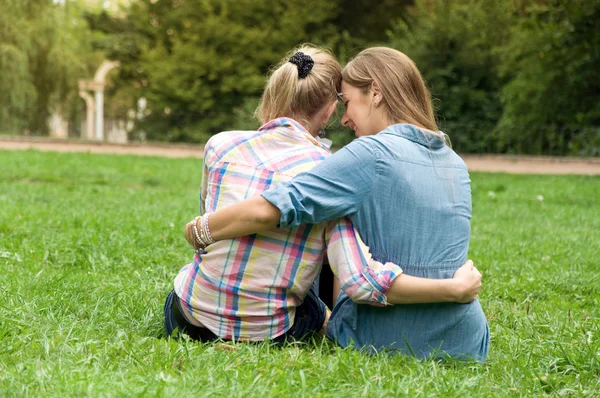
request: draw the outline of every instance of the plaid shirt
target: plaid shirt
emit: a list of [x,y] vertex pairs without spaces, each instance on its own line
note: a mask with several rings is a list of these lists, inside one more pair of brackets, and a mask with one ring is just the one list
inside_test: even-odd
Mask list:
[[[194,261],[183,268],[175,279],[174,288],[187,314],[222,338],[244,340],[262,340],[267,337],[274,338],[286,332],[293,324],[296,308],[302,301],[319,273],[326,254],[342,289],[355,301],[379,305],[387,305],[385,294],[394,278],[403,272],[396,264],[375,262],[349,220],[345,218],[325,223],[305,225],[292,229],[273,228],[257,234],[213,243],[202,255],[195,255]],[[257,196],[279,182],[289,180],[299,173],[309,170],[332,153],[293,119],[279,118],[268,123],[256,131],[239,131],[223,132],[211,138],[205,148],[202,186],[200,199],[202,212],[214,211],[247,198]]]

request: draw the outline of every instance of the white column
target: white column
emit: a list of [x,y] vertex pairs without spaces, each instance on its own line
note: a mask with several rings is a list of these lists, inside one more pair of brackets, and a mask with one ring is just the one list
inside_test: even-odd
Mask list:
[[89,94],[87,90],[87,82],[82,79],[79,82],[79,94],[81,98],[85,101],[86,105],[86,113],[85,128],[82,128],[81,138],[84,139],[91,140],[95,139],[95,133],[94,131],[95,121],[94,117],[95,113],[95,101],[94,97]]
[[103,124],[104,120],[103,115],[103,88],[96,88],[95,93],[95,103],[96,107],[95,122],[95,138],[100,141],[104,140],[104,128]]
[[112,69],[119,66],[119,62],[108,61],[104,61],[102,65],[98,69],[95,74],[93,84],[95,93],[96,109],[96,140],[104,140],[104,128],[103,121],[104,123],[103,110],[103,92],[105,84],[105,78],[107,73]]

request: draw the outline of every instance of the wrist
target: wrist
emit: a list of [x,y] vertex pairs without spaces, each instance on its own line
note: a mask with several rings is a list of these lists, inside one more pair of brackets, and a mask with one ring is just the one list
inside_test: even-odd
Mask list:
[[198,252],[203,251],[206,247],[215,242],[216,241],[212,238],[208,224],[208,219],[212,213],[206,213],[202,216],[198,216],[191,222],[191,226],[194,239],[194,247]]
[[447,279],[449,285],[448,294],[448,301],[451,302],[459,302],[462,297],[464,293],[462,284],[459,279],[454,278],[452,279]]

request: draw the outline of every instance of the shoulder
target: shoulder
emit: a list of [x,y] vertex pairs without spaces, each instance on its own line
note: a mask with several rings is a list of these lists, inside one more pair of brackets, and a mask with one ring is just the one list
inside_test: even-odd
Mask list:
[[358,156],[370,158],[377,158],[378,156],[379,150],[382,144],[380,139],[376,136],[364,136],[366,137],[361,137],[354,140],[350,143],[343,147],[340,151],[344,150],[355,154]]
[[338,150],[328,159],[324,162],[329,172],[343,173],[348,174],[348,178],[351,178],[353,173],[366,172],[374,172],[381,157],[380,145],[372,135],[368,137],[360,137]]
[[453,167],[460,169],[468,170],[468,168],[465,162],[452,148],[448,147],[448,151],[450,152],[450,159],[451,157]]
[[381,164],[386,162],[389,158],[388,153],[391,149],[389,144],[381,134],[361,137],[356,139],[341,149],[347,153],[347,155],[353,159],[355,166],[374,169],[380,170]]
[[235,130],[233,131],[225,131],[214,135],[207,141],[206,146],[208,148],[216,149],[223,146],[223,145],[232,146],[238,145],[244,141],[248,140],[257,135],[263,134],[259,131],[249,131]]
[[437,131],[436,134],[437,139],[443,144],[439,149],[441,156],[447,158],[448,166],[457,169],[462,169],[467,170],[467,166],[463,159],[456,153],[452,147],[450,138],[447,134],[442,131]]
[[240,131],[237,130],[233,131],[225,131],[214,135],[206,142],[204,155],[206,163],[214,163],[231,153],[240,150],[243,144],[253,139],[258,135],[262,135],[263,133],[259,131]]

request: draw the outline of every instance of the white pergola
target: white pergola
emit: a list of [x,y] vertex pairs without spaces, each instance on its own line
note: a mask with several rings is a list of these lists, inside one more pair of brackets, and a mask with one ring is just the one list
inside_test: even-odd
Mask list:
[[[79,95],[83,98],[86,103],[86,123],[85,128],[82,132],[82,138],[93,140],[94,139],[100,141],[104,140],[104,116],[103,111],[104,89],[106,82],[106,76],[110,70],[119,66],[119,62],[105,60],[96,72],[93,80],[87,80],[83,79],[79,80]],[[88,92],[94,91],[94,97]]]

